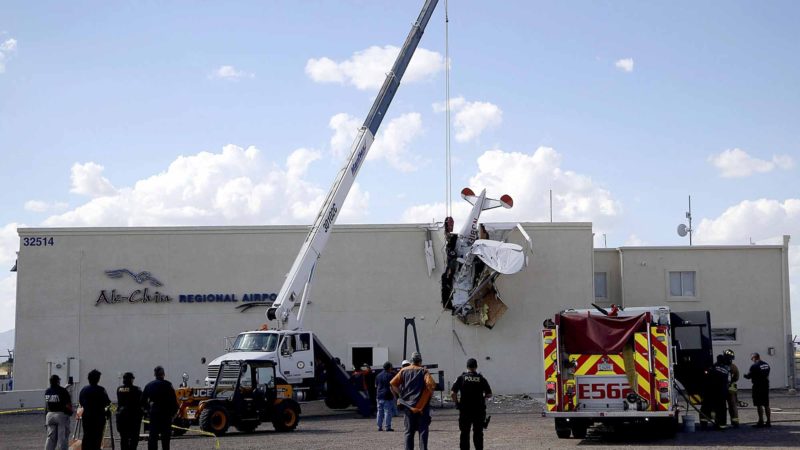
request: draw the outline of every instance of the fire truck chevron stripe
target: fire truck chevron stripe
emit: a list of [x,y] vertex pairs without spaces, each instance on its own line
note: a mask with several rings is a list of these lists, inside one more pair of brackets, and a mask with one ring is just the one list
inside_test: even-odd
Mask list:
[[648,400],[652,405],[651,394],[650,375],[648,354],[647,347],[647,332],[640,332],[634,334],[635,351],[634,356],[634,360],[636,372],[636,391],[638,395]]
[[[547,329],[543,331],[543,359],[545,379],[546,383],[554,383],[558,384],[558,375],[556,371],[557,366],[556,362],[557,348],[557,343],[555,330]],[[558,400],[555,402],[546,404],[548,411],[553,411],[557,409],[557,404]],[[560,386],[557,386],[554,396],[558,399],[560,390]]]
[[[667,351],[667,336],[665,332],[659,332],[658,327],[651,327],[650,330],[653,353],[654,369],[654,383],[665,382],[669,383],[669,357]],[[655,398],[662,394],[654,394],[654,402],[657,410],[668,410],[670,406],[669,401],[663,403]]]

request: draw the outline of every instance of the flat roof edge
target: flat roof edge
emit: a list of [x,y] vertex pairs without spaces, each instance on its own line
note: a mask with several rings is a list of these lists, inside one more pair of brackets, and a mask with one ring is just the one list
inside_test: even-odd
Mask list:
[[756,244],[752,245],[738,245],[704,245],[682,246],[643,246],[637,247],[631,246],[618,248],[619,251],[634,250],[736,250],[759,249],[783,249],[782,245],[771,244],[765,245],[760,245]]
[[[106,234],[154,234],[231,233],[284,232],[295,232],[299,230],[307,230],[311,228],[310,224],[303,225],[262,225],[240,226],[164,226],[142,227],[22,227],[17,229],[18,235],[23,236],[47,234],[52,235],[83,235]],[[403,224],[339,224],[334,226],[334,232],[339,231],[371,230],[400,231],[418,230],[432,227],[441,228],[441,224],[423,223],[407,223]],[[518,222],[527,228],[552,229],[591,229],[591,222]],[[512,222],[483,222],[487,224],[503,224]]]

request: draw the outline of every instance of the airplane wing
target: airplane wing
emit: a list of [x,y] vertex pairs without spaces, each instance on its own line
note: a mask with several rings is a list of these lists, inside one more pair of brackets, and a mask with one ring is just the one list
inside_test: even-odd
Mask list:
[[487,265],[497,272],[504,274],[513,274],[519,272],[525,264],[525,255],[522,246],[511,243],[504,243],[492,240],[485,239],[475,240],[470,252],[477,256]]

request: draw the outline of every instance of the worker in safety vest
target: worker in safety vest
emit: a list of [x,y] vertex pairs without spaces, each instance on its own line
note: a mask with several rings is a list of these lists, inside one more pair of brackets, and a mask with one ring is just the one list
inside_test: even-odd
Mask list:
[[727,399],[726,397],[728,410],[731,420],[731,425],[735,428],[739,428],[738,403],[738,390],[737,383],[740,375],[738,368],[734,363],[735,355],[733,349],[726,349],[723,353],[730,370],[730,378]]

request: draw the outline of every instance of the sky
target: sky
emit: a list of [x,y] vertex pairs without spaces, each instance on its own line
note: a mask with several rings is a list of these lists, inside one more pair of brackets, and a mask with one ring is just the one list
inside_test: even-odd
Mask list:
[[[19,246],[18,227],[311,224],[423,2],[356,0],[200,2],[63,2],[10,0],[0,3],[0,305],[0,332],[14,327],[16,274],[9,272]],[[791,1],[759,3],[740,1],[679,2],[595,1],[556,2],[451,0],[448,4],[453,212],[458,224],[469,206],[457,196],[462,188],[485,189],[490,197],[511,194],[515,208],[485,214],[486,221],[548,221],[552,190],[554,221],[592,221],[596,246],[687,245],[675,228],[684,221],[691,194],[695,244],[772,244],[791,234],[790,274],[794,333],[800,333],[800,59],[800,3]],[[445,216],[446,125],[444,0],[440,1],[338,221],[345,223],[440,222]]]

